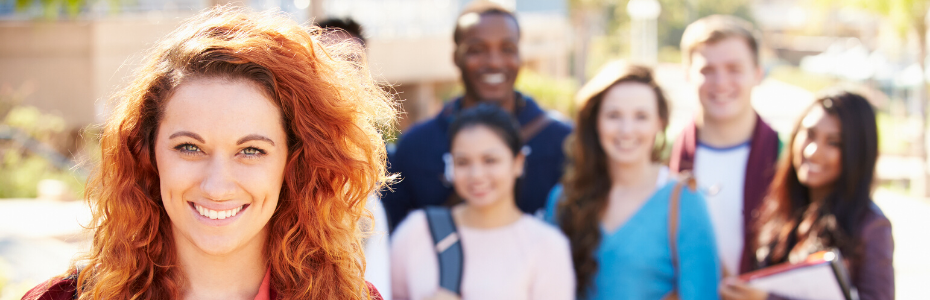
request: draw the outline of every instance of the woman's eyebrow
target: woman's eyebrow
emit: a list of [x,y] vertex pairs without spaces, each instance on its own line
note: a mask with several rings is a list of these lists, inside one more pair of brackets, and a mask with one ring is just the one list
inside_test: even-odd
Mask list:
[[255,134],[251,134],[241,138],[237,141],[237,145],[240,145],[246,142],[255,140],[260,141],[264,141],[271,144],[273,146],[275,146],[275,143],[271,139],[261,135]]
[[189,131],[182,131],[171,134],[169,137],[169,140],[177,137],[184,136],[192,138],[200,142],[201,143],[205,143],[205,140],[197,134]]

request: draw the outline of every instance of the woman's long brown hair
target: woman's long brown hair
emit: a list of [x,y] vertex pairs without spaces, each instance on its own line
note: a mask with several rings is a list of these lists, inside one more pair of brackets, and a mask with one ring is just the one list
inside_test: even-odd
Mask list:
[[[813,202],[809,195],[809,189],[799,181],[796,170],[792,162],[795,154],[792,150],[802,120],[795,125],[767,197],[763,205],[762,213],[754,227],[758,234],[755,246],[759,267],[786,262],[791,251],[798,243],[811,242],[819,244],[822,248],[836,247],[853,262],[858,254],[854,246],[859,243],[858,236],[862,219],[872,203],[871,191],[878,152],[878,135],[874,110],[866,99],[854,93],[840,91],[826,94],[820,97],[803,113],[805,117],[815,106],[823,109],[826,115],[836,117],[841,125],[841,172],[833,186],[832,192],[822,201]],[[810,226],[799,226],[803,223]]]
[[[576,98],[582,106],[577,115],[577,126],[566,142],[568,163],[562,182],[564,190],[557,212],[557,217],[560,226],[570,242],[577,283],[577,294],[582,298],[593,283],[593,278],[598,270],[598,263],[594,256],[601,241],[600,223],[607,205],[607,198],[611,185],[607,157],[599,140],[597,128],[598,114],[606,91],[620,83],[633,82],[645,84],[652,88],[656,95],[658,111],[663,131],[667,126],[669,115],[669,108],[664,94],[654,79],[651,68],[643,66],[620,63],[613,63],[604,67],[599,74],[583,87]],[[664,133],[653,153],[653,160],[658,160],[665,145]]]
[[367,196],[386,182],[385,149],[377,127],[392,125],[395,114],[393,102],[372,80],[364,63],[347,59],[365,53],[348,45],[320,46],[319,29],[300,26],[283,15],[270,13],[256,14],[228,7],[220,7],[204,12],[182,25],[154,48],[129,86],[115,97],[116,108],[105,125],[101,138],[102,156],[100,164],[88,185],[87,194],[94,214],[90,228],[94,234],[90,252],[82,259],[89,265],[79,275],[79,299],[178,299],[187,281],[179,265],[172,235],[171,222],[162,204],[159,174],[154,157],[155,135],[167,101],[175,87],[192,78],[213,77],[247,80],[259,85],[281,112],[289,150],[278,206],[268,224],[269,232],[264,251],[271,273],[273,288],[281,299],[369,299],[369,293],[363,277],[365,267],[360,244],[359,219],[368,214],[364,207]]

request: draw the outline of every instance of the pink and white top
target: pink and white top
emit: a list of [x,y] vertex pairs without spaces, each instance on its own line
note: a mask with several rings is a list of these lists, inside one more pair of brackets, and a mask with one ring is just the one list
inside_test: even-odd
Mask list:
[[[464,253],[464,266],[461,290],[463,300],[475,299],[488,300],[500,299],[515,300],[545,299],[549,300],[574,299],[575,291],[575,279],[568,240],[558,229],[528,215],[524,215],[518,221],[502,227],[490,229],[478,229],[457,225]],[[394,300],[419,300],[432,296],[439,288],[439,272],[437,259],[425,214],[422,210],[412,212],[393,234],[391,244],[392,290]]]

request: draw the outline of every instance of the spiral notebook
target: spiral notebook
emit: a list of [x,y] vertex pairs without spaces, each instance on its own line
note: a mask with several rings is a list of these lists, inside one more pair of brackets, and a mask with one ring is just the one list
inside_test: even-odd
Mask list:
[[812,254],[803,262],[792,264],[787,263],[773,266],[742,275],[738,277],[753,287],[775,294],[792,299],[823,300],[858,300],[858,295],[850,282],[848,272],[838,250],[834,249],[826,251],[822,251]]

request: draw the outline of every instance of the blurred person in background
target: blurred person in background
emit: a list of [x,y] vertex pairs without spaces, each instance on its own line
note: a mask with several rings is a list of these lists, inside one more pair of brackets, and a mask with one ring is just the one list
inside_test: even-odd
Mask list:
[[772,179],[780,145],[777,133],[762,120],[750,104],[751,92],[761,81],[764,75],[759,59],[759,44],[751,24],[734,16],[714,15],[697,20],[686,28],[681,41],[681,48],[687,81],[691,84],[702,108],[693,123],[686,125],[675,141],[670,156],[669,166],[673,173],[692,171],[700,190],[704,192],[714,228],[718,250],[725,276],[743,274],[752,268],[751,242],[755,239],[750,229],[761,205],[765,193]]
[[[871,198],[873,180],[878,152],[878,140],[875,114],[869,102],[859,95],[847,92],[832,92],[820,97],[808,108],[794,128],[787,151],[779,165],[775,179],[755,228],[759,231],[755,256],[758,269],[782,263],[797,263],[805,260],[810,254],[832,248],[839,249],[849,270],[853,286],[857,288],[860,300],[895,299],[893,259],[894,247],[891,224]],[[720,286],[723,299],[782,299],[782,297],[756,290],[737,280],[729,280]]]
[[338,59],[345,56],[318,43],[319,29],[300,26],[283,15],[251,13],[229,6],[214,8],[187,21],[154,48],[128,87],[116,97],[117,107],[106,124],[101,137],[102,160],[88,187],[87,195],[93,212],[91,249],[62,276],[35,287],[23,299],[382,299],[376,289],[362,277],[365,267],[358,224],[365,214],[365,199],[386,180],[385,150],[376,126],[393,123],[393,100],[377,86],[358,63]]
[[[462,252],[459,262],[463,265],[459,289],[461,299],[542,300],[574,299],[574,277],[568,241],[558,230],[523,212],[516,205],[517,185],[524,173],[525,156],[518,126],[509,113],[494,105],[482,104],[459,114],[448,129],[453,164],[452,179],[456,197],[465,201],[450,208],[440,208],[445,216],[452,219],[455,237],[460,241]],[[395,299],[459,299],[454,291],[440,288],[440,275],[446,267],[437,258],[437,250],[444,242],[430,237],[437,221],[429,219],[429,212],[415,210],[395,231],[392,240],[392,288]]]
[[[388,226],[386,214],[379,197],[374,193],[367,199],[366,208],[372,213],[373,219],[363,218],[360,225],[363,232],[372,232],[371,236],[365,238],[363,242],[366,264],[365,279],[372,283],[383,295],[386,300],[390,300],[391,295],[390,284],[390,259],[388,253]],[[360,55],[365,53],[366,40],[363,35],[363,27],[351,18],[331,18],[319,22],[318,26],[323,29],[322,42],[332,47],[346,47],[350,49],[356,46],[364,49],[347,51],[347,53]],[[358,61],[364,59],[349,56],[349,60]]]
[[363,34],[364,30],[362,26],[352,18],[347,17],[343,18],[332,18],[326,19],[318,23],[317,25],[324,30],[323,33],[323,39],[325,43],[338,43],[346,41],[349,41],[357,43],[362,47],[366,47],[366,40]]
[[[720,273],[711,221],[703,198],[700,194],[678,185],[678,180],[670,177],[668,168],[660,164],[660,154],[665,146],[664,131],[669,121],[669,108],[665,97],[648,67],[615,62],[607,65],[580,90],[576,99],[580,108],[576,131],[569,139],[569,164],[561,185],[556,186],[550,194],[545,216],[549,222],[559,225],[570,241],[577,283],[578,299],[660,299],[676,294],[682,299],[717,299]],[[670,221],[678,225],[678,229],[671,229]],[[672,210],[680,212],[677,218]]]
[[412,210],[425,206],[445,203],[452,193],[452,184],[443,178],[451,162],[447,158],[449,141],[446,134],[451,121],[460,111],[482,103],[490,103],[498,106],[514,116],[520,124],[521,134],[530,150],[526,158],[524,183],[516,202],[520,210],[532,214],[544,206],[547,191],[557,183],[562,174],[563,162],[562,143],[571,130],[568,125],[553,119],[528,96],[514,90],[514,86],[521,64],[519,49],[520,29],[514,14],[500,6],[487,1],[476,1],[467,5],[456,21],[454,34],[455,50],[452,56],[455,65],[459,68],[465,91],[464,95],[448,102],[435,118],[415,125],[400,138],[396,151],[390,158],[390,172],[400,174],[401,182],[392,186],[393,190],[385,193],[383,201],[393,228]]

